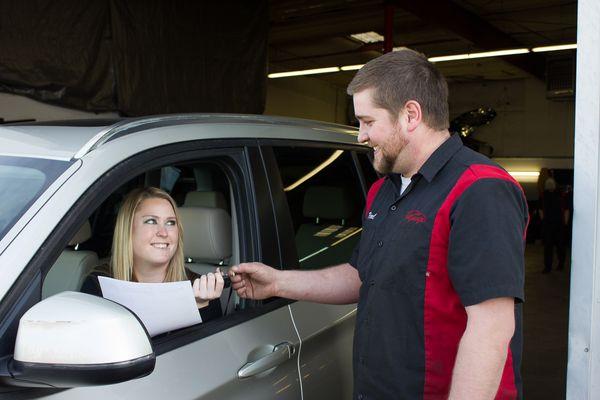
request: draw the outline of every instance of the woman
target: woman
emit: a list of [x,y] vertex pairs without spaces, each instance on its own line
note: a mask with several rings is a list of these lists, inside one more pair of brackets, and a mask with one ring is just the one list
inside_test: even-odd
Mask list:
[[[218,267],[215,273],[211,273],[198,277],[191,273],[187,273],[184,267],[183,244],[183,230],[176,204],[166,192],[153,187],[135,189],[127,195],[118,213],[114,231],[110,269],[110,275],[116,279],[136,282],[153,283],[182,281],[188,279],[193,281],[192,285],[197,305],[200,310],[203,321],[221,315],[220,301],[209,301],[219,298],[225,284]],[[97,277],[100,273],[96,273],[89,276],[83,284],[81,291],[85,293],[102,295]]]

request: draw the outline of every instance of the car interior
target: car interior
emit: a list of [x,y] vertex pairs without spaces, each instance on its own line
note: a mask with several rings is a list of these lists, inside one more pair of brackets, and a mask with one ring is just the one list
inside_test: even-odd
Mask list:
[[301,150],[291,147],[274,148],[295,231],[295,240],[301,269],[315,269],[346,262],[360,236],[361,216],[363,204],[359,202],[361,190],[350,153],[339,150],[315,148]]

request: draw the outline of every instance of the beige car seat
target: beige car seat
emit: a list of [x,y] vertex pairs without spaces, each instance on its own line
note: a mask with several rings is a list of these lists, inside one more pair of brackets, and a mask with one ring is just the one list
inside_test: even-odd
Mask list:
[[232,253],[232,234],[231,219],[228,213],[224,209],[208,207],[193,207],[183,206],[179,210],[184,231],[184,255],[187,261],[185,267],[198,274],[205,274],[209,272],[213,272],[217,266],[226,266]]
[[96,252],[85,250],[76,250],[78,244],[82,243],[90,239],[92,234],[91,227],[88,221],[86,221],[69,243],[67,248],[63,251],[46,276],[43,283],[42,292],[42,299],[64,291],[79,291],[85,279],[88,275],[99,263]]

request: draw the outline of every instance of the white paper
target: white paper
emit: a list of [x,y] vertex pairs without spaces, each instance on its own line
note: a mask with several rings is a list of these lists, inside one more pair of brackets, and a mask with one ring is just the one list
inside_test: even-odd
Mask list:
[[196,324],[202,322],[197,306],[190,281],[162,283],[142,283],[125,281],[99,276],[99,281],[103,297],[116,302],[126,307],[135,313],[143,323],[151,336]]

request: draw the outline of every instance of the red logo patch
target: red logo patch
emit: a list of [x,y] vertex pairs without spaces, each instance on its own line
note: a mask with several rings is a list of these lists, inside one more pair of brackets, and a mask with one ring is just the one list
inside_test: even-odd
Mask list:
[[423,223],[427,221],[427,219],[425,215],[421,212],[417,210],[411,210],[410,212],[409,210],[405,216],[405,220],[416,223]]

